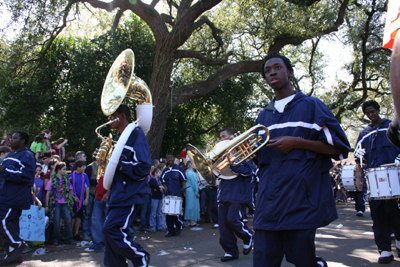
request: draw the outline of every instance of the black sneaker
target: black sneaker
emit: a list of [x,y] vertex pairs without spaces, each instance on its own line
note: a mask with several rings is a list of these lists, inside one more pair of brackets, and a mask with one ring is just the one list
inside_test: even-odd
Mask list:
[[325,260],[321,257],[316,257],[316,260],[320,267],[326,267],[328,266]]
[[20,260],[22,257],[21,255],[24,249],[28,247],[27,246],[25,243],[26,242],[22,242],[20,246],[16,248],[11,252],[6,255],[4,259],[0,260],[0,266],[8,265],[9,264],[13,264]]
[[221,258],[221,262],[225,262],[237,259],[239,258],[237,256],[233,256],[227,253],[224,253],[226,254],[222,257]]
[[380,258],[379,256],[378,263],[383,264],[387,264],[394,260],[394,258],[393,253],[392,255],[384,257],[381,256]]

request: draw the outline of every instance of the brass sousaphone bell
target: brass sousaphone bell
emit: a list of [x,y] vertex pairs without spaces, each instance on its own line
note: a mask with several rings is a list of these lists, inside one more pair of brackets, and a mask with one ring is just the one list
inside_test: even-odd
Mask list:
[[235,166],[240,164],[246,160],[248,160],[260,149],[268,143],[270,136],[268,129],[265,126],[258,124],[231,140],[225,140],[220,142],[209,152],[204,156],[197,148],[190,144],[186,145],[187,152],[186,152],[196,169],[209,184],[215,184],[215,177],[217,176],[223,179],[232,179],[236,177],[233,172],[230,172],[229,165]]
[[106,138],[100,134],[100,129],[115,121],[110,121],[96,128],[95,132],[103,141],[95,158],[101,163],[98,169],[97,179],[104,175],[104,188],[108,190],[111,188],[112,181],[115,171],[116,166],[121,155],[123,149],[131,133],[139,125],[146,135],[151,126],[153,112],[152,97],[149,88],[145,82],[134,74],[135,55],[131,49],[126,49],[117,57],[109,71],[103,89],[101,99],[101,108],[105,116],[113,114],[119,107],[126,97],[136,102],[136,109],[137,121],[129,124],[125,129],[117,142],[114,142],[111,134]]

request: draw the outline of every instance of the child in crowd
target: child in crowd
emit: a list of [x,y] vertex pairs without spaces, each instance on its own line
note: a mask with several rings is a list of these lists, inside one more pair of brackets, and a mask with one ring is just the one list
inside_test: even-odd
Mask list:
[[68,176],[69,180],[73,187],[75,194],[79,201],[74,205],[74,214],[72,220],[71,219],[72,224],[72,228],[75,241],[83,241],[83,238],[79,234],[79,230],[84,214],[83,212],[84,208],[83,206],[87,206],[89,198],[89,185],[90,187],[89,179],[86,173],[84,173],[86,167],[84,161],[77,161],[74,165],[75,171]]
[[161,231],[163,228],[162,213],[161,213],[163,194],[164,188],[160,179],[161,174],[162,170],[158,168],[154,168],[152,172],[152,175],[149,183],[151,190],[152,194],[151,195],[151,202],[150,223],[149,232],[152,232]]
[[63,162],[58,162],[55,168],[55,172],[52,173],[50,181],[47,183],[46,190],[47,190],[46,199],[45,210],[49,217],[49,221],[53,222],[53,244],[57,246],[61,239],[60,226],[60,213],[61,213],[65,223],[64,233],[65,243],[69,245],[72,241],[71,216],[73,214],[73,210],[74,202],[79,202],[79,200],[73,193],[73,189],[71,184],[66,174],[66,164]]

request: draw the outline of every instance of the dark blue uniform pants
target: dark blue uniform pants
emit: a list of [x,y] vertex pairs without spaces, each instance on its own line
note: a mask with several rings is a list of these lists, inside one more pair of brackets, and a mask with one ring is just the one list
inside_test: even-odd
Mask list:
[[211,187],[207,186],[205,190],[206,191],[207,199],[207,205],[205,217],[205,221],[207,222],[211,222],[211,220],[214,224],[218,224],[218,212],[217,193],[217,187]]
[[243,240],[244,244],[249,245],[251,244],[253,237],[253,231],[244,223],[240,221],[242,217],[241,211],[243,204],[237,203],[224,202],[219,204],[218,215],[219,228],[220,236],[220,243],[225,252],[229,254],[234,257],[239,257],[239,252],[237,244],[237,237]]
[[182,230],[183,228],[183,222],[179,215],[166,215],[166,221],[168,230],[168,234],[170,234],[175,235],[178,230]]
[[373,222],[373,229],[375,240],[377,246],[379,251],[391,251],[391,239],[390,237],[393,232],[395,235],[396,239],[400,241],[400,214],[399,203],[393,199],[388,200],[373,200],[369,201],[370,209]]
[[104,265],[108,267],[121,267],[128,266],[126,259],[131,260],[134,266],[141,266],[146,264],[145,256],[146,252],[141,245],[133,241],[135,236],[130,226],[132,223],[134,218],[133,213],[134,209],[134,205],[130,206],[122,207],[111,207],[108,209],[108,213],[103,226],[103,232],[105,239],[105,246]]
[[0,205],[0,219],[1,223],[0,232],[0,237],[5,241],[5,245],[15,248],[19,247],[23,241],[19,235],[20,230],[19,225],[19,219],[23,210],[19,210],[21,209],[7,208]]
[[320,267],[316,260],[315,249],[315,237],[316,229],[312,229],[308,230],[293,230],[277,231],[255,230],[253,258],[253,267],[279,267],[285,255],[287,261],[293,264],[297,267]]
[[364,191],[361,191],[357,192],[353,192],[353,194],[355,202],[355,207],[356,211],[360,211],[365,212],[365,193]]

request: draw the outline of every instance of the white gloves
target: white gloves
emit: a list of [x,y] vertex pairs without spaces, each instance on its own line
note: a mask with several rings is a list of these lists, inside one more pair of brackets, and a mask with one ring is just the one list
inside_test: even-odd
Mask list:
[[400,153],[395,159],[394,163],[395,163],[396,166],[400,166]]
[[358,149],[358,150],[354,152],[354,156],[358,158],[359,158],[365,155],[366,151],[365,149]]

